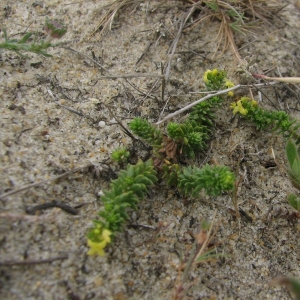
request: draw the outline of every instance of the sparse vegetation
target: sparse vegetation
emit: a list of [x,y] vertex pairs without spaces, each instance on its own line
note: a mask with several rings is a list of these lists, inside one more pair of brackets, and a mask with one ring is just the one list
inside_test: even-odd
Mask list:
[[53,39],[59,39],[65,34],[67,30],[65,26],[60,23],[56,21],[51,21],[47,18],[45,25],[45,30],[49,36],[44,40],[37,41],[37,35],[33,33],[29,32],[24,35],[21,39],[15,39],[9,38],[6,29],[2,29],[3,33],[3,37],[4,41],[0,44],[0,48],[13,51],[22,56],[23,56],[22,52],[30,52],[41,55],[47,57],[52,57],[47,51],[48,48],[58,46],[58,44],[52,44]]
[[[76,222],[65,219],[67,230],[60,231],[65,224],[59,224],[59,243],[75,239],[73,250],[63,249],[82,260],[77,281],[88,285],[92,292],[81,297],[73,292],[73,288],[65,279],[66,291],[62,297],[79,298],[108,297],[121,299],[131,297],[159,297],[158,291],[149,296],[146,285],[140,291],[135,276],[145,276],[147,280],[164,280],[165,295],[174,299],[195,299],[193,287],[207,286],[208,292],[196,296],[201,299],[224,297],[239,298],[263,297],[272,276],[270,265],[279,274],[288,269],[291,273],[273,282],[287,287],[300,300],[298,269],[291,264],[287,267],[276,269],[292,253],[297,253],[296,233],[300,216],[300,192],[299,120],[289,114],[289,103],[284,102],[295,93],[293,88],[287,88],[273,111],[258,99],[266,95],[259,89],[273,86],[277,97],[277,84],[300,83],[300,78],[290,74],[281,75],[278,65],[276,70],[259,67],[267,76],[248,71],[247,59],[240,53],[250,53],[254,38],[247,41],[247,51],[242,52],[246,42],[241,37],[250,36],[262,22],[270,25],[282,7],[280,1],[243,0],[231,1],[209,0],[148,1],[136,0],[114,0],[105,6],[101,17],[95,12],[93,29],[87,37],[96,39],[79,50],[65,48],[85,57],[84,68],[76,61],[66,73],[69,81],[63,86],[54,75],[51,79],[43,77],[42,68],[35,75],[38,80],[37,89],[30,91],[35,84],[9,81],[12,75],[10,66],[5,70],[2,82],[10,82],[0,92],[8,117],[4,115],[3,128],[13,123],[12,134],[0,140],[3,144],[3,170],[12,164],[35,172],[27,186],[14,189],[20,177],[10,174],[6,176],[0,196],[3,203],[1,217],[17,221],[11,228],[23,226],[22,221],[43,222],[43,228],[35,227],[33,243],[20,247],[19,255],[25,258],[15,265],[48,263],[57,260],[68,259],[68,255],[39,260],[27,259],[28,254],[46,235],[48,220],[42,216],[13,215],[9,213],[11,199],[4,201],[6,197],[53,182],[53,193],[46,195],[65,199],[36,207],[62,209],[61,220],[66,213],[77,216]],[[51,152],[42,164],[61,175],[32,184],[33,177],[41,171],[32,163],[27,169],[21,134],[29,131],[28,144],[38,141],[43,144],[36,152],[40,155],[50,149],[59,137],[51,137],[51,131],[70,121],[61,113],[53,117],[54,105],[80,117],[85,136],[83,141],[74,132],[74,126],[60,132],[64,137],[63,144],[72,139],[76,145],[57,157]],[[14,51],[22,63],[29,58],[22,53],[27,52],[49,57],[48,48],[60,46],[53,41],[66,33],[66,27],[59,22],[47,19],[44,29],[46,34],[24,30],[16,39],[9,27],[2,29],[3,37],[0,47],[3,64],[11,58],[7,53]],[[136,13],[143,13],[150,27],[136,32],[124,45],[132,50],[132,70],[137,73],[127,74],[115,55],[112,59],[102,47],[105,29],[118,30],[125,18],[130,28],[130,17]],[[263,155],[268,156],[264,134],[269,131],[281,136],[276,141],[286,141],[287,170],[277,159],[272,165]],[[24,116],[27,108],[22,98],[42,90],[41,104],[46,106],[49,94],[53,105],[44,107],[42,125],[34,121],[33,126]],[[244,258],[251,262],[253,277],[247,284],[248,291],[261,280],[260,289],[246,295],[241,287],[250,278],[239,278],[227,264],[238,258],[240,263]],[[258,83],[231,81],[226,73],[233,77],[238,63]],[[75,189],[77,185],[88,190],[77,194],[68,185],[61,187],[59,180],[72,174],[76,179]],[[193,42],[206,33],[202,28],[206,28],[210,35],[200,47],[198,42],[191,47],[181,38],[193,33]],[[10,242],[10,233],[1,238],[4,253],[13,244],[22,244],[25,238]],[[42,191],[38,191],[32,200],[30,193],[23,196],[20,206],[42,198]],[[130,48],[147,34],[148,45],[143,51]],[[283,224],[288,236],[266,241]],[[296,189],[288,194],[280,180],[286,180],[286,173]],[[87,30],[80,32],[74,19],[72,26],[82,34],[73,40],[84,44]],[[42,66],[47,70],[63,69],[63,60],[58,59],[55,66]],[[109,79],[118,82],[112,96],[107,92]],[[158,62],[156,47],[166,42],[161,51],[164,57]],[[196,68],[188,80],[182,75],[187,68]],[[127,263],[126,278],[119,268],[118,262]],[[107,292],[113,284],[120,285],[120,293]],[[155,13],[162,14],[155,25],[149,23]],[[76,205],[67,205],[62,201],[71,199],[75,193]],[[79,167],[73,166],[82,159],[90,161],[87,165]],[[75,97],[69,85],[81,86]],[[35,107],[27,103],[30,119]],[[274,186],[270,187],[268,176],[274,176]],[[9,261],[0,263],[0,267],[14,265]],[[1,269],[5,283],[11,279]],[[171,6],[174,15],[164,18]],[[255,138],[259,133],[263,139],[256,144]],[[102,257],[86,258],[86,243],[89,255]],[[94,215],[93,225],[89,224],[91,211]],[[39,133],[36,124],[47,128]],[[278,288],[267,296],[275,298]],[[92,58],[83,52],[91,50]],[[196,93],[202,95],[194,103]],[[151,263],[156,260],[158,265],[152,268]],[[223,65],[224,71],[213,66]],[[39,66],[42,62],[35,62],[31,66]],[[9,86],[18,87],[12,93]],[[39,297],[34,291],[29,297]],[[38,291],[41,285],[39,281],[35,287]],[[69,3],[62,10],[67,13]],[[277,151],[285,146],[277,144]],[[151,196],[159,194],[159,201]],[[77,109],[71,108],[72,103],[76,103]],[[79,5],[77,13],[83,15]],[[26,63],[26,73],[31,65]],[[100,118],[104,126],[98,126]],[[281,296],[289,291],[281,290]],[[148,196],[149,202],[141,201]],[[298,112],[297,103],[293,109]],[[141,228],[148,232],[136,231]],[[255,240],[250,239],[254,232]]]

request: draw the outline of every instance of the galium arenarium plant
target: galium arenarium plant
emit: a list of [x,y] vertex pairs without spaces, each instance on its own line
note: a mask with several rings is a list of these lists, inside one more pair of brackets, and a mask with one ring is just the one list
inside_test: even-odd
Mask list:
[[[202,102],[195,106],[186,121],[182,123],[171,122],[167,125],[166,134],[146,120],[141,118],[135,118],[129,125],[131,131],[153,147],[153,154],[155,161],[150,160],[144,163],[140,161],[135,165],[128,165],[127,169],[120,172],[118,178],[111,182],[110,189],[105,191],[101,198],[103,207],[99,214],[100,219],[94,221],[94,227],[89,231],[88,238],[89,254],[104,255],[104,250],[118,232],[122,230],[124,223],[128,220],[127,209],[137,209],[138,202],[143,199],[148,188],[158,180],[155,168],[163,171],[163,177],[168,185],[174,186],[184,193],[197,197],[202,189],[210,196],[219,196],[224,191],[230,191],[234,189],[235,176],[226,166],[212,166],[206,165],[202,168],[192,167],[181,167],[177,162],[179,157],[195,158],[197,152],[205,150],[214,118],[214,109],[220,105],[222,98],[216,96],[206,102]],[[229,85],[225,72],[216,69],[205,72],[204,81],[208,89],[215,89]],[[113,152],[112,159],[117,161],[126,156],[126,150],[119,149]]]

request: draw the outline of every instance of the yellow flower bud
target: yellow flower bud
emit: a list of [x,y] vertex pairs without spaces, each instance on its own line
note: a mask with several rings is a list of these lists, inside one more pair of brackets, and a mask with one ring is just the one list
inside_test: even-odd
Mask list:
[[104,248],[105,248],[107,244],[111,242],[111,240],[110,236],[112,233],[111,231],[107,229],[103,229],[103,230],[99,239],[101,241],[99,242],[95,242],[89,239],[88,240],[88,245],[90,248],[89,252],[88,250],[88,255],[96,255],[103,256],[105,255]]
[[203,79],[206,84],[208,81],[209,81],[207,77],[207,76],[209,72],[210,74],[211,70],[207,70],[204,74]]
[[104,256],[105,254],[104,249],[107,243],[106,241],[98,242],[94,242],[89,239],[88,240],[88,245],[90,248],[90,249],[87,254],[90,255],[96,255],[96,254],[100,256]]
[[218,69],[214,69],[211,71],[213,76],[217,76],[219,72]]
[[253,107],[257,107],[258,106],[258,102],[254,100],[253,101],[252,99],[251,104]]

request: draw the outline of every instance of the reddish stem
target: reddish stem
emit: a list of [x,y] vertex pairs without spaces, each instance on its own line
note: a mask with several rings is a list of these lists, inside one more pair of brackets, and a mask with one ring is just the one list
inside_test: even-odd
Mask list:
[[256,78],[264,78],[262,79],[266,78],[266,76],[261,74],[253,73],[252,72],[252,76]]

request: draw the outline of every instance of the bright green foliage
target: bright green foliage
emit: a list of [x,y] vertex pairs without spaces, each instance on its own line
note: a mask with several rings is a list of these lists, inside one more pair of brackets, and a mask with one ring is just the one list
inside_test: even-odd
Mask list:
[[194,167],[189,166],[183,169],[181,174],[179,176],[179,182],[178,186],[183,190],[185,194],[190,194],[196,197],[202,189],[205,189],[206,193],[212,196],[216,196],[220,195],[224,191],[233,190],[234,186],[235,178],[233,173],[227,167],[223,166],[210,166],[207,164],[201,169]]
[[195,151],[199,151],[203,150],[206,146],[205,142],[208,138],[208,135],[204,132],[207,131],[206,127],[199,125],[193,120],[181,124],[170,122],[167,127],[167,131],[169,136],[179,145],[180,149],[180,154],[185,155],[190,158],[195,158]]
[[23,56],[20,51],[30,52],[42,55],[48,57],[52,56],[46,52],[48,48],[58,46],[50,43],[53,38],[61,38],[65,34],[67,30],[64,26],[57,22],[50,22],[47,18],[45,26],[45,30],[49,32],[49,37],[46,41],[42,40],[40,42],[36,42],[36,36],[32,42],[30,39],[33,35],[33,33],[26,33],[23,38],[19,39],[20,40],[14,39],[9,39],[7,35],[6,29],[1,30],[3,31],[4,42],[0,44],[0,48],[9,50],[14,51],[21,56]]
[[203,79],[206,86],[208,90],[219,90],[225,87],[226,80],[226,73],[227,72],[216,69],[212,69],[214,70],[207,70],[204,74]]
[[281,134],[286,138],[292,138],[295,140],[296,144],[300,144],[300,137],[297,131],[300,127],[300,123],[295,124],[297,120],[293,120],[286,112],[282,111],[268,111],[259,107],[258,106],[257,102],[246,97],[242,97],[237,103],[232,103],[231,107],[234,113],[239,113],[244,116],[255,124],[257,128],[261,130],[269,128]]
[[[126,212],[127,208],[137,209],[137,205],[140,199],[143,199],[148,187],[152,185],[157,181],[156,172],[154,169],[152,159],[145,162],[140,161],[135,165],[128,165],[127,170],[120,171],[118,178],[112,181],[109,190],[104,191],[104,195],[100,197],[104,205],[104,209],[98,213],[102,219],[95,221],[95,230],[100,226],[102,230],[107,229],[113,233],[121,230],[123,223],[129,218]],[[96,234],[92,228],[90,233],[88,236],[90,240],[94,241],[97,236],[97,231]]]
[[219,107],[222,101],[223,101],[221,97],[215,96],[210,99],[202,102],[193,107],[192,111],[189,116],[189,120],[193,120],[204,127],[205,125],[207,129],[207,131],[210,131],[209,127],[213,126],[213,120],[215,116],[213,112],[214,109]]
[[300,212],[300,198],[298,197],[294,194],[289,194],[287,199],[290,205],[299,212]]
[[159,130],[154,126],[150,124],[147,120],[140,118],[134,118],[129,125],[129,127],[132,131],[133,133],[137,135],[148,143],[150,144],[154,147],[160,147],[162,142],[162,134],[160,130]]
[[51,43],[42,41],[39,44],[34,41],[30,43],[28,41],[31,37],[33,35],[32,33],[28,33],[24,35],[24,37],[19,40],[15,39],[8,39],[7,33],[5,29],[3,29],[4,42],[0,44],[0,48],[1,48],[14,51],[21,56],[23,55],[19,52],[22,51],[31,52],[42,55],[48,57],[52,56],[51,55],[47,53],[46,49],[50,47],[51,47]]
[[[295,143],[290,140],[287,142],[286,149],[286,154],[288,159],[289,167],[287,170],[291,180],[293,184],[296,188],[300,190],[300,158]],[[294,194],[289,194],[288,197],[288,201],[291,206],[295,209],[300,212],[300,198],[298,197]]]
[[[180,155],[184,155],[190,158],[195,158],[196,152],[204,150],[206,147],[206,141],[208,140],[210,131],[213,124],[214,115],[213,110],[221,105],[222,99],[221,97],[215,96],[208,100],[200,103],[193,108],[188,119],[184,123],[178,124],[180,123],[170,122],[167,126],[167,132],[169,137],[177,144]],[[162,148],[162,133],[147,121],[140,118],[135,118],[130,124],[129,126],[133,133],[137,135],[156,148]],[[226,79],[226,73],[217,69],[207,70],[204,75],[204,81],[208,89],[218,90],[219,89],[234,86],[234,84]]]
[[130,155],[130,152],[125,148],[121,148],[114,150],[111,155],[111,159],[116,162],[121,163],[126,162]]

